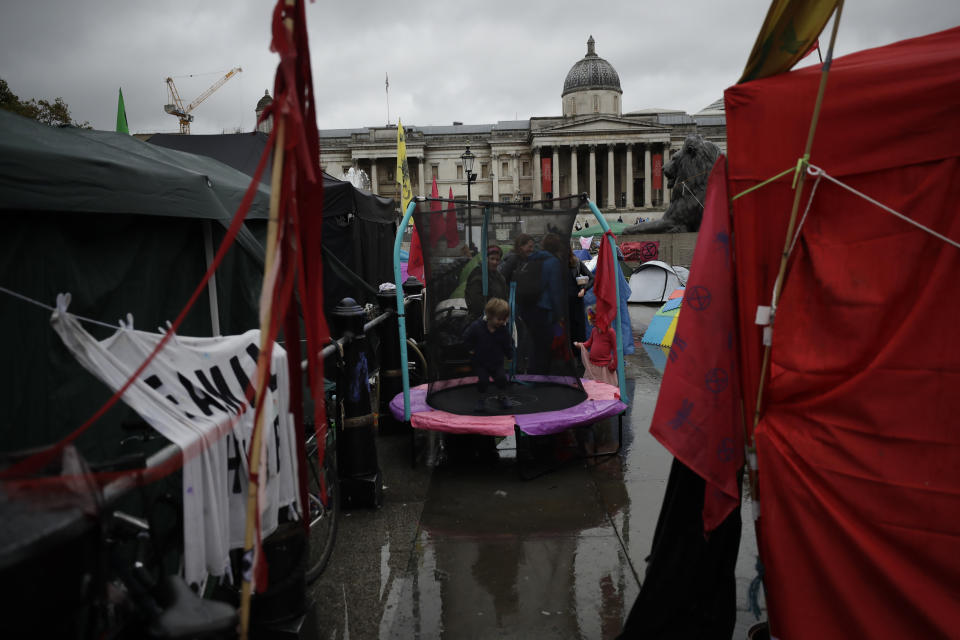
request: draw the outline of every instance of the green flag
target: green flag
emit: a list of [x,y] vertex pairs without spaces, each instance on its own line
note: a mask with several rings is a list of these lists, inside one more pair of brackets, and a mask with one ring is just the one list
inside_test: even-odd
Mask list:
[[117,112],[116,131],[130,135],[129,132],[122,91],[122,87],[119,91],[119,96]]

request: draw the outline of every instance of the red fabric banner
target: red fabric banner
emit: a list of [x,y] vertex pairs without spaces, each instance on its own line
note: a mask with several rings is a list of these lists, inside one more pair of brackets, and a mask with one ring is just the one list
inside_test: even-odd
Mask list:
[[453,201],[454,197],[451,186],[449,191],[447,211],[445,221],[445,235],[448,248],[454,248],[458,246],[460,241],[457,220],[456,208]]
[[543,193],[545,198],[547,193],[552,192],[552,159],[548,157],[549,158],[541,158],[541,181],[542,195]]
[[[822,180],[811,201],[815,177],[806,177],[799,213],[806,216],[790,259],[774,322],[769,370],[756,431],[760,508],[758,539],[763,564],[771,635],[782,638],[954,638],[960,625],[957,587],[960,577],[960,432],[956,428],[960,405],[960,334],[956,329],[960,298],[952,293],[960,264],[959,250],[834,183]],[[841,182],[954,241],[960,241],[960,118],[960,27],[833,60],[810,161]],[[737,195],[795,164],[804,149],[821,73],[817,65],[731,87],[725,95],[728,130],[730,192]],[[733,200],[744,403],[751,425],[763,358],[762,328],[753,323],[758,305],[769,305],[794,195],[789,175]],[[937,127],[917,128],[917,122],[937,122]]]
[[661,154],[654,154],[652,157],[652,189],[659,190],[663,188],[663,176],[662,172],[663,164],[663,158]]
[[413,228],[409,252],[407,272],[409,276],[415,277],[422,282],[425,282],[424,271],[424,261],[418,229],[414,224]]
[[606,231],[601,238],[595,275],[594,290],[597,300],[595,310],[594,329],[609,328],[614,320],[617,312],[616,301],[618,282],[616,271],[619,267],[610,245],[610,238],[615,241],[615,237],[611,231]]
[[442,210],[442,204],[439,200],[439,194],[435,176],[432,183],[430,207],[431,212],[429,226],[429,241],[431,247],[435,247],[439,241],[445,234],[445,225],[444,216]]
[[725,158],[721,155],[711,174],[707,188],[704,213],[675,335],[662,381],[650,431],[672,454],[706,481],[703,512],[704,531],[714,530],[739,504],[738,472],[744,461],[744,447],[741,415],[739,410],[740,390],[736,371],[737,348],[730,224],[727,202]]

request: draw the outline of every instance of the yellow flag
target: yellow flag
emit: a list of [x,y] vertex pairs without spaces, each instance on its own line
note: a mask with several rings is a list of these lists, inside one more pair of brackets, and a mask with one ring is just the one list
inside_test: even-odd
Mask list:
[[405,134],[402,125],[398,118],[397,141],[397,166],[396,175],[401,194],[401,215],[405,214],[408,206],[413,197],[406,152]]
[[840,0],[772,0],[770,7],[747,63],[738,84],[774,75],[788,71],[806,54],[817,39]]

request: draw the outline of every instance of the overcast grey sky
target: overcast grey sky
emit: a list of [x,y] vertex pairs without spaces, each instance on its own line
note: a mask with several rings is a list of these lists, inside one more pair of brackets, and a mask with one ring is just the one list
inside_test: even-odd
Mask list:
[[[585,54],[587,36],[594,35],[597,53],[611,63],[620,75],[624,111],[664,107],[695,113],[717,99],[740,76],[770,0],[682,0],[664,1],[554,0],[548,3],[498,0],[471,3],[368,0],[364,2],[309,2],[306,8],[320,129],[385,125],[388,115],[385,74],[389,74],[389,122],[402,118],[405,125],[480,124],[561,114],[560,93],[568,70]],[[172,76],[186,105],[235,65],[244,70],[195,109],[194,134],[253,129],[255,104],[272,85],[278,57],[268,50],[272,2],[232,0],[70,0],[4,2],[0,24],[0,75],[20,98],[64,98],[75,119],[102,129],[114,129],[118,89],[122,86],[131,133],[177,131],[177,120],[162,110],[167,101],[166,76]],[[960,0],[847,0],[841,22],[836,51],[843,54],[960,25]],[[829,24],[821,43],[826,48]]]

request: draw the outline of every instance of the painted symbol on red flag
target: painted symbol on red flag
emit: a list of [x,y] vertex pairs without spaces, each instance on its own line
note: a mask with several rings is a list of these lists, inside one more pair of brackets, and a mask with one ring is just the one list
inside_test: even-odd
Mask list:
[[668,421],[668,425],[675,430],[684,425],[687,421],[692,413],[694,407],[693,403],[686,399],[682,399],[681,408],[676,413],[674,417]]
[[723,392],[728,387],[729,379],[726,371],[721,368],[715,368],[709,371],[708,371],[705,377],[705,383],[708,390],[715,394]]
[[734,443],[732,438],[726,437],[721,440],[717,450],[717,457],[723,462],[729,462],[733,459],[735,451],[734,448]]
[[699,285],[687,289],[684,294],[684,305],[696,310],[704,310],[709,307],[711,300],[711,295],[709,289]]
[[643,262],[657,259],[659,251],[658,242],[649,241],[642,243],[640,250],[640,256]]

